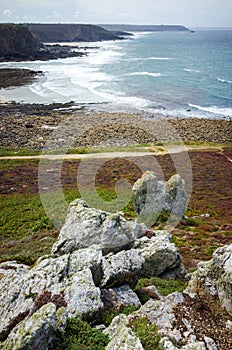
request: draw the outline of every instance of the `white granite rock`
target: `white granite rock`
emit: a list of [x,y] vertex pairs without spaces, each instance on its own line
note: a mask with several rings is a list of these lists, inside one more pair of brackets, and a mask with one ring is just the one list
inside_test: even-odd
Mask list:
[[62,228],[57,241],[53,246],[52,251],[53,254],[60,255],[71,252],[78,249],[89,247],[95,244],[100,245],[104,253],[120,251],[125,248],[129,248],[134,239],[140,236],[140,232],[144,227],[140,225],[126,220],[123,216],[118,213],[111,213],[89,207],[84,200],[79,199],[74,201],[70,204],[69,209],[64,226]]
[[182,219],[186,208],[187,195],[185,187],[185,182],[181,178],[179,174],[173,175],[167,182],[159,181],[155,173],[150,171],[146,171],[141,178],[137,180],[133,186],[132,193],[134,204],[135,210],[138,215],[138,222],[143,222],[149,227],[154,225],[160,214],[164,211],[170,215],[176,220]]

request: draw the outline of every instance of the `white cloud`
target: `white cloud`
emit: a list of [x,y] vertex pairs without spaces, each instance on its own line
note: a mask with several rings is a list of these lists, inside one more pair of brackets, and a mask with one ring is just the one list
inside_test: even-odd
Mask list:
[[124,23],[157,24],[161,23],[170,24],[182,24],[188,26],[231,26],[231,22],[232,0],[226,0],[164,0],[160,1],[156,0],[103,0],[99,1],[95,0],[67,0],[63,1],[55,0],[0,0],[0,21],[4,22],[13,21],[24,21],[25,17],[38,22],[42,22],[48,19],[53,22],[57,21],[61,22],[100,23],[117,23],[126,22]]
[[5,9],[3,10],[3,14],[5,17],[9,17],[13,14],[11,10],[9,9]]

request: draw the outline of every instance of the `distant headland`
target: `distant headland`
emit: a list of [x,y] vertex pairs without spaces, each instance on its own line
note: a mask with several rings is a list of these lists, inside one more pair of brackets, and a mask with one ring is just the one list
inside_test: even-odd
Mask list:
[[188,28],[182,25],[144,25],[118,24],[99,24],[99,26],[110,31],[114,31],[118,30],[125,31],[134,32],[141,31],[145,32],[168,31],[190,31]]

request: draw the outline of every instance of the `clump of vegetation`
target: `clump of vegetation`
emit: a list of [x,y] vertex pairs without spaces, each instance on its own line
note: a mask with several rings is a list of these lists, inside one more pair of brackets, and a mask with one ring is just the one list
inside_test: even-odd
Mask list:
[[40,155],[42,151],[33,149],[28,149],[24,148],[20,149],[1,147],[0,148],[0,155],[1,157],[6,156],[29,156]]
[[182,280],[165,280],[157,277],[153,277],[149,279],[147,278],[140,278],[136,286],[136,289],[141,288],[147,287],[153,285],[155,286],[161,295],[165,296],[176,291],[181,292],[187,287],[187,282]]
[[34,314],[37,311],[44,305],[48,304],[50,302],[54,303],[56,305],[56,309],[58,309],[62,307],[66,307],[67,306],[67,302],[66,302],[62,293],[60,294],[53,294],[49,291],[48,290],[44,290],[41,294],[37,296],[34,302],[34,305],[30,313],[30,316]]
[[67,319],[67,324],[64,332],[57,334],[56,339],[54,343],[53,350],[101,350],[105,349],[106,345],[108,344],[109,340],[108,336],[100,331],[91,327],[88,323],[83,321],[78,318]]
[[159,346],[159,342],[161,338],[161,337],[158,333],[158,328],[155,324],[151,324],[148,320],[147,318],[140,317],[130,321],[130,326],[133,331],[140,340],[143,346],[144,350],[152,350],[156,349],[157,350],[161,349]]

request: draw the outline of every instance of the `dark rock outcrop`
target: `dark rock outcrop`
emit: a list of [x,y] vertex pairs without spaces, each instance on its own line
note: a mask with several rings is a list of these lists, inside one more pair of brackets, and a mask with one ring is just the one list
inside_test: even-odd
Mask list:
[[38,39],[34,37],[30,31],[26,27],[22,25],[8,24],[0,24],[0,58],[3,57],[10,60],[12,57],[16,57],[20,58],[33,56],[38,51],[41,46],[41,44]]
[[48,42],[52,43],[59,42],[92,42],[106,40],[121,40],[123,33],[121,32],[117,35],[95,25],[69,24],[30,24],[26,25],[16,24],[0,24],[0,62],[7,61],[49,60],[54,59],[72,57],[77,57],[86,55],[86,52],[81,52],[74,50],[71,46],[49,45],[43,45],[42,42]]

